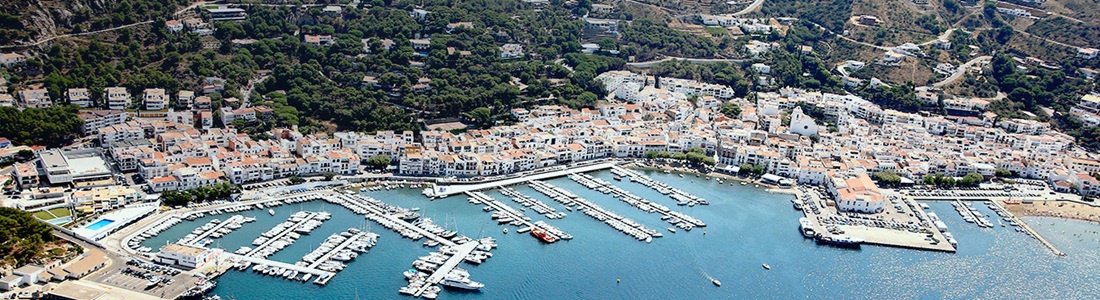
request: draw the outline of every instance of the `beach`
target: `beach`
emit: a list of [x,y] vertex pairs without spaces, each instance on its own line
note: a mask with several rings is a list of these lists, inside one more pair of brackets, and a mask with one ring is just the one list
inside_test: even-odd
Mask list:
[[1054,201],[1036,201],[1032,203],[1024,204],[1015,204],[1007,203],[1002,200],[1001,204],[1016,216],[1029,216],[1050,217],[1072,219],[1093,222],[1100,222],[1100,207],[1093,206],[1077,202],[1060,200]]

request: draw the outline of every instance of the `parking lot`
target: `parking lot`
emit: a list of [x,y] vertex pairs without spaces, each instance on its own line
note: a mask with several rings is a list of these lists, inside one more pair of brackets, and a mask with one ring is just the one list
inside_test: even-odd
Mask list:
[[85,279],[96,282],[110,285],[163,298],[173,298],[185,291],[193,285],[197,278],[191,276],[189,272],[185,272],[181,270],[162,266],[147,262],[134,259],[120,259],[114,261],[111,265],[98,271]]

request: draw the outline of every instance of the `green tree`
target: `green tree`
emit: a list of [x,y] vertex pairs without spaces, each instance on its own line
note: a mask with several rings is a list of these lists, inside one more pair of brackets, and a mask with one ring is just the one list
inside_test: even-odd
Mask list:
[[381,155],[376,155],[371,157],[367,159],[367,165],[376,170],[382,170],[388,167],[391,163],[391,158],[387,155],[379,154]]
[[872,177],[881,184],[890,185],[897,185],[901,183],[901,177],[892,171],[886,171],[884,172],[875,172]]

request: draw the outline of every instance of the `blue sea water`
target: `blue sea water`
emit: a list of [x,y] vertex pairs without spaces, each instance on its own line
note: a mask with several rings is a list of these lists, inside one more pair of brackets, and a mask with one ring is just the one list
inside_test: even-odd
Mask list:
[[[652,172],[651,177],[710,200],[711,206],[677,207],[671,199],[641,185],[625,181],[614,183],[640,196],[653,200],[701,219],[709,226],[670,234],[658,215],[645,213],[602,193],[589,190],[564,177],[548,181],[666,234],[646,245],[578,212],[550,223],[572,234],[575,239],[546,245],[512,227],[507,235],[484,211],[459,196],[430,201],[414,190],[367,192],[370,196],[397,205],[422,208],[422,214],[473,237],[485,235],[496,237],[499,245],[491,259],[481,265],[463,265],[475,280],[487,285],[478,292],[444,290],[439,299],[798,299],[840,298],[863,299],[969,299],[1096,298],[1100,293],[1099,225],[1083,222],[1044,218],[1025,219],[1069,256],[1057,258],[1033,239],[1008,227],[982,229],[963,221],[947,202],[928,203],[949,226],[960,244],[958,253],[944,253],[868,245],[856,250],[822,246],[802,237],[797,230],[799,213],[791,208],[788,195],[773,194],[752,187]],[[319,202],[279,206],[274,217],[259,209],[243,213],[259,219],[214,242],[228,251],[250,244],[253,239],[298,210],[333,212],[333,219],[291,246],[275,254],[271,259],[293,263],[331,234],[352,227],[369,227],[382,236],[371,252],[361,255],[324,287],[233,270],[220,277],[214,293],[232,299],[405,299],[396,290],[406,284],[401,274],[418,257],[433,251],[337,206]],[[183,223],[144,243],[154,248],[185,235],[215,216]],[[561,210],[562,206],[524,185],[515,188]],[[516,207],[521,207],[494,190],[487,194]],[[594,176],[612,181],[610,172],[595,172]],[[712,285],[707,276],[723,281],[721,288]],[[528,215],[537,221],[545,218],[529,210]],[[761,264],[768,263],[773,269],[764,271]],[[991,215],[983,204],[974,206]]]

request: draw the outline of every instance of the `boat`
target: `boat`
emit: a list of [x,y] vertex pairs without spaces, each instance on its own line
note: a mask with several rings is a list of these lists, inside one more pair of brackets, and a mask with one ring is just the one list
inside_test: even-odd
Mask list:
[[715,279],[711,279],[712,284],[714,284],[714,285],[719,287],[721,286],[721,282],[719,280]]
[[804,217],[803,217],[799,219],[800,225],[800,231],[802,232],[803,236],[807,238],[811,238],[815,236],[815,233],[812,224],[808,218]]
[[275,211],[274,210],[269,208],[268,211],[269,214],[271,215],[275,215]]
[[674,233],[676,232],[676,229],[672,227],[668,227],[667,230]]
[[553,243],[557,241],[557,238],[550,234],[545,230],[541,228],[537,228],[532,229],[531,234],[538,238],[544,242],[549,243]]
[[766,264],[762,264],[762,266],[765,270],[769,270],[771,269],[770,265],[769,265],[765,263]]
[[467,276],[463,276],[459,273],[453,272],[445,275],[443,279],[439,284],[445,286],[454,288],[474,290],[480,289],[484,284],[474,281],[470,280]]
[[741,181],[740,184],[743,185],[747,185],[747,182],[743,181]]
[[818,242],[823,243],[829,244],[842,247],[859,247],[864,241],[861,239],[845,235],[834,235],[832,236],[823,236],[818,239]]

